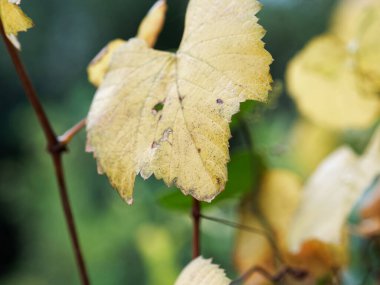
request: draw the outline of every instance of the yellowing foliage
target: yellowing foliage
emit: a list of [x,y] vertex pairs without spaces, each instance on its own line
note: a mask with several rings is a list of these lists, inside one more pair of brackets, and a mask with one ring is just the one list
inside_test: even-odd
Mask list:
[[265,50],[262,40],[265,31],[257,22],[255,15],[260,9],[259,2],[251,0],[213,0],[209,1],[191,0],[187,11],[184,35],[177,53],[172,53],[154,50],[148,47],[146,42],[140,39],[132,39],[118,48],[113,55],[109,69],[93,100],[87,121],[88,149],[93,151],[100,169],[107,175],[111,183],[128,203],[132,203],[132,198],[135,176],[140,173],[143,178],[148,178],[153,174],[159,179],[163,179],[168,186],[173,184],[180,188],[185,195],[189,194],[199,200],[210,201],[224,189],[227,178],[226,164],[229,160],[228,143],[230,136],[229,124],[232,115],[239,111],[240,103],[246,100],[266,100],[271,81],[269,66],[272,61],[270,54]]
[[18,5],[20,3],[14,3],[14,1],[4,0],[0,0],[0,18],[4,28],[6,35],[12,35],[16,36],[20,31],[25,31],[33,26],[32,20],[24,14]]
[[100,51],[96,57],[92,60],[87,69],[88,77],[89,80],[94,86],[98,87],[102,82],[106,73],[107,73],[110,64],[111,58],[116,49],[126,42],[121,39],[115,39],[109,43]]
[[331,31],[314,39],[290,62],[287,73],[287,82],[290,93],[295,100],[302,114],[321,126],[334,129],[363,128],[370,126],[380,115],[380,100],[378,94],[380,90],[380,41],[379,37],[380,31],[380,6],[378,1],[358,0],[343,0],[337,10]]
[[[146,16],[141,23],[138,32],[137,38],[145,40],[149,47],[153,47],[154,46],[163,27],[167,8],[166,1],[162,0],[159,0],[150,10]],[[111,61],[111,58],[116,50],[126,41],[120,39],[116,39],[108,43],[99,53],[96,57],[92,60],[87,69],[89,81],[95,86],[98,87],[103,80],[105,75],[108,71],[109,66]]]
[[294,126],[291,132],[290,143],[290,158],[297,168],[297,173],[301,173],[303,177],[308,177],[325,157],[337,147],[339,139],[337,134],[328,129],[326,129],[307,120],[301,118],[295,122]]
[[211,259],[205,259],[202,257],[198,257],[192,261],[185,267],[176,281],[174,285],[229,285],[232,280],[228,279],[225,274],[224,270],[219,268],[219,267],[211,262]]
[[298,252],[304,242],[311,240],[316,240],[339,247],[345,243],[345,237],[344,232],[347,218],[349,213],[356,202],[373,180],[380,172],[380,129],[375,135],[364,154],[359,157],[352,150],[345,146],[340,148],[328,157],[318,168],[308,181],[304,189],[301,202],[293,221],[289,228],[288,245],[292,252]]
[[158,36],[163,28],[165,20],[165,17],[167,9],[167,5],[165,0],[159,0],[151,9],[141,23],[138,30],[137,38],[143,39],[147,42],[148,46],[153,47],[158,39]]

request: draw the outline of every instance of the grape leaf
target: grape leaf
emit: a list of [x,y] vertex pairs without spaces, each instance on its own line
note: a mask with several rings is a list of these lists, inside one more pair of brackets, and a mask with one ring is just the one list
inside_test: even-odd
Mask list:
[[296,102],[302,114],[317,124],[332,129],[363,128],[369,127],[380,116],[380,100],[378,95],[380,91],[380,70],[379,66],[380,54],[380,6],[378,1],[364,1],[348,0],[341,2],[333,19],[333,24],[330,31],[313,39],[289,64],[287,72],[287,83],[290,94]]
[[260,9],[259,2],[251,0],[213,0],[209,1],[191,0],[187,11],[184,35],[180,46],[176,54],[151,49],[141,39],[131,39],[116,50],[105,78],[98,90],[91,105],[87,123],[88,150],[93,151],[98,163],[99,169],[107,175],[111,183],[128,203],[132,203],[135,177],[138,173],[145,179],[153,174],[167,184],[179,187],[185,195],[189,194],[199,200],[210,201],[224,189],[227,178],[228,142],[230,135],[229,124],[232,115],[238,112],[240,103],[248,99],[262,101],[266,100],[271,81],[269,66],[272,61],[270,54],[265,50],[262,40],[264,29],[258,24],[255,15]]
[[229,285],[231,282],[231,280],[227,278],[223,269],[221,269],[216,265],[212,263],[210,259],[205,259],[202,257],[198,257],[191,262],[185,267],[176,281],[174,285]]

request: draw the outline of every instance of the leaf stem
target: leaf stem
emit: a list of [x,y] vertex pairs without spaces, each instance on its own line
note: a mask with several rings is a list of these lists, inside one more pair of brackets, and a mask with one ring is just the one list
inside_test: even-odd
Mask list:
[[201,208],[201,203],[197,199],[193,198],[192,210],[193,226],[193,259],[194,259],[200,255],[200,228]]
[[62,135],[58,137],[58,141],[59,141],[61,145],[68,145],[76,134],[82,129],[86,126],[86,118],[84,118],[67,131]]
[[88,285],[90,284],[84,260],[81,250],[73,216],[67,191],[64,175],[62,160],[62,154],[66,149],[66,144],[61,144],[54,131],[35,90],[17,51],[6,36],[3,25],[0,18],[0,33],[19,78],[26,95],[37,117],[46,139],[47,143],[47,149],[50,154],[53,162],[57,181],[59,188],[60,197],[68,229],[76,259],[77,264],[81,280],[83,285]]

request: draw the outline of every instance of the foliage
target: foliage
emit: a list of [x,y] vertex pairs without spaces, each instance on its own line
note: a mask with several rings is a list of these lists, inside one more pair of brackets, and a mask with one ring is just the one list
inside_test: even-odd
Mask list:
[[[24,56],[40,91],[51,95],[56,103],[45,102],[49,114],[58,129],[63,130],[88,111],[92,88],[85,83],[85,63],[110,37],[139,38],[111,42],[88,66],[89,80],[99,88],[90,112],[87,142],[107,176],[118,179],[123,190],[124,177],[129,177],[125,198],[130,202],[134,183],[135,206],[126,208],[112,193],[106,179],[95,175],[92,158],[83,154],[85,139],[83,133],[71,143],[66,165],[74,212],[93,284],[172,284],[178,276],[179,284],[208,284],[208,274],[219,274],[227,285],[230,281],[221,269],[202,258],[196,259],[180,273],[190,259],[190,222],[183,213],[191,211],[192,199],[152,178],[144,182],[134,177],[140,172],[145,179],[152,173],[185,192],[208,201],[225,188],[213,201],[202,206],[202,255],[215,259],[232,279],[257,267],[246,284],[271,284],[277,280],[282,284],[377,284],[379,274],[379,133],[379,3],[375,0],[341,0],[332,17],[330,27],[321,35],[325,27],[327,1],[322,1],[317,7],[308,1],[280,1],[264,0],[264,9],[257,15],[259,7],[254,0],[215,1],[213,10],[202,1],[191,0],[182,43],[176,52],[152,50],[155,43],[159,49],[175,50],[179,43],[179,31],[168,41],[181,21],[178,17],[185,5],[177,1],[160,1],[153,7],[137,29],[138,23],[151,3],[117,2],[104,8],[104,3],[83,1],[70,8],[73,3],[55,4],[60,17],[47,17],[36,8],[27,11],[37,22],[37,26],[24,37]],[[20,103],[19,109],[12,109],[19,97],[7,61],[1,56],[2,102],[0,116],[5,116],[7,124],[1,129],[0,170],[0,241],[13,251],[10,255],[0,248],[0,284],[73,284],[77,282],[73,260],[57,200],[50,166],[41,149],[43,141],[27,107]],[[33,25],[14,1],[0,0],[0,16],[8,36],[17,45],[12,35]],[[275,80],[274,90],[266,97],[270,79],[268,68],[271,58],[263,47],[263,41],[275,60],[271,67]],[[211,167],[211,179],[202,179],[208,173],[197,162],[219,162],[219,167]],[[39,46],[44,29],[53,28],[46,45],[48,53]],[[175,161],[175,174],[166,176],[162,162]],[[75,15],[85,3],[89,5],[76,22],[67,21],[66,15]],[[51,36],[63,30],[62,26],[72,31],[63,42]],[[130,118],[142,122],[141,132],[129,131]],[[97,12],[96,22],[109,23],[104,26],[84,23]],[[264,65],[249,62],[244,54],[263,59]],[[148,58],[162,62],[138,69]],[[143,115],[136,114],[133,104],[147,107]],[[182,124],[175,123],[173,113],[184,113]],[[210,141],[224,148],[220,158]],[[174,145],[179,152],[173,160],[168,152]],[[185,52],[202,59],[193,64]],[[268,33],[262,42],[264,31],[257,23],[257,16]],[[157,132],[153,131],[163,118],[168,118]],[[241,101],[266,98],[266,103]],[[93,29],[100,38],[92,42]],[[168,128],[179,133],[175,140]],[[130,22],[125,25],[126,6]],[[174,78],[188,83],[173,84]],[[221,11],[231,11],[221,19]],[[282,83],[287,62],[286,81]],[[109,14],[109,22],[100,16]],[[201,23],[200,31],[191,31]],[[194,144],[188,138],[193,135],[196,139]],[[217,124],[224,128],[221,136]],[[81,73],[73,68],[74,61]],[[201,146],[201,154],[194,152]],[[142,97],[150,94],[151,100]],[[199,91],[199,86],[209,91]],[[288,98],[293,98],[296,108]]]

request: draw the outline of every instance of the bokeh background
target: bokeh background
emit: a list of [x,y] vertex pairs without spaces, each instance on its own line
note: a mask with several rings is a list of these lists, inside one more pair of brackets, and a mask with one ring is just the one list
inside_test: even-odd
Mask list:
[[[172,284],[182,267],[189,261],[191,254],[191,222],[188,210],[189,199],[176,198],[181,194],[152,179],[145,181],[137,179],[135,191],[135,202],[133,206],[127,206],[110,187],[105,177],[97,175],[95,162],[91,155],[85,152],[85,134],[83,130],[71,143],[64,162],[70,196],[82,247],[91,279],[93,284]],[[0,44],[0,280],[0,284],[15,285],[80,284],[61,208],[51,161],[45,150],[45,142],[31,108],[28,104],[2,42]],[[115,38],[127,39],[135,35],[140,21],[154,2],[153,0],[118,0],[112,1],[90,0],[77,1],[73,0],[59,1],[23,0],[22,9],[35,21],[35,27],[19,37],[22,44],[22,57],[54,127],[58,133],[62,133],[86,115],[95,90],[87,80],[86,69],[87,65],[106,43]],[[325,30],[335,1],[331,0],[261,0],[264,7],[259,15],[260,21],[267,31],[265,38],[266,46],[275,60],[271,67],[272,76],[281,87],[287,62],[309,39]],[[236,277],[232,256],[235,230],[222,225],[204,221],[202,225],[203,256],[211,257],[225,268],[229,276]],[[263,139],[275,140],[281,145],[281,135],[296,116],[294,105],[288,97],[285,88],[279,88],[279,102],[261,118],[257,123]],[[174,50],[178,47],[181,37],[187,0],[168,0],[169,9],[165,26],[157,45],[159,49]],[[225,199],[206,209],[209,215],[236,220],[240,195],[227,195]],[[237,163],[231,171],[229,185],[240,182],[239,173],[244,170],[244,165]],[[244,144],[236,127],[231,142],[233,152]],[[281,126],[275,125],[275,117],[282,117]],[[161,198],[170,195],[170,199]]]

